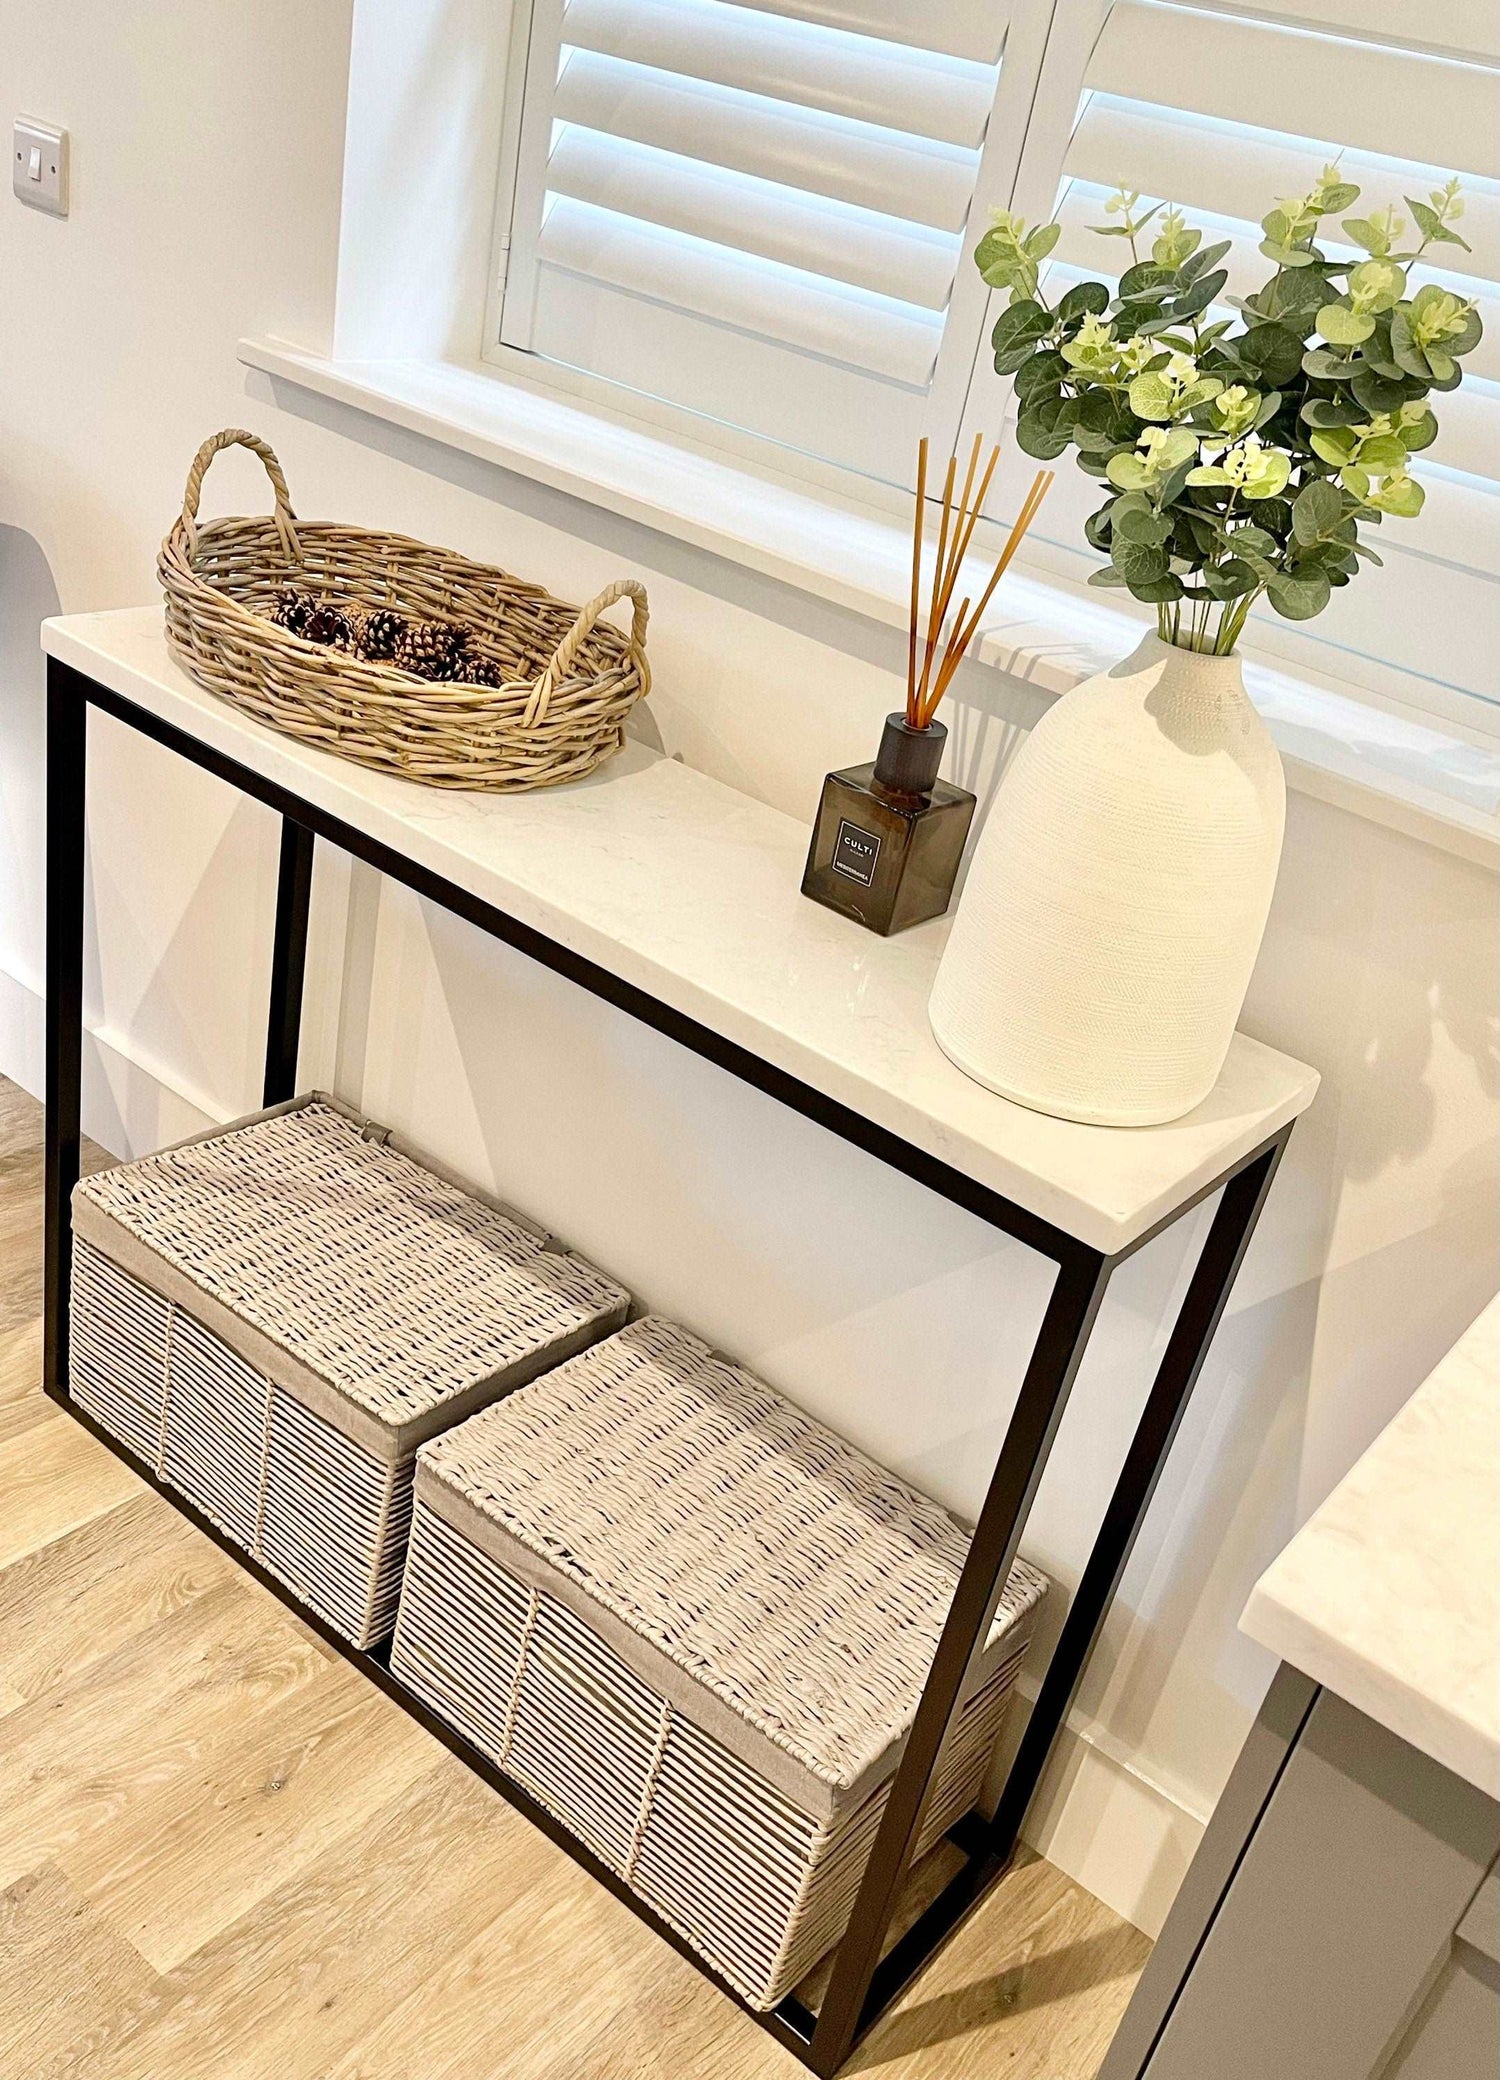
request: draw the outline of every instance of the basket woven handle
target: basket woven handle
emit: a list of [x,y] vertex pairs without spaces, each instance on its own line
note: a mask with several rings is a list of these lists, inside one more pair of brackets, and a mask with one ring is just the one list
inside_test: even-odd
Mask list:
[[620,579],[610,584],[581,608],[574,622],[538,678],[522,719],[522,727],[530,728],[544,719],[555,687],[568,676],[579,649],[602,614],[624,596],[633,601],[632,627],[628,640],[630,652],[642,679],[643,693],[650,691],[650,675],[644,649],[649,613],[646,589],[638,579]]
[[257,455],[265,468],[275,495],[274,522],[283,554],[289,562],[300,562],[301,552],[287,486],[279,461],[268,443],[247,430],[231,428],[221,431],[205,440],[195,456],[189,471],[184,492],[182,523],[190,560],[197,551],[197,520],[202,484],[210,463],[219,452],[231,446],[243,446]]

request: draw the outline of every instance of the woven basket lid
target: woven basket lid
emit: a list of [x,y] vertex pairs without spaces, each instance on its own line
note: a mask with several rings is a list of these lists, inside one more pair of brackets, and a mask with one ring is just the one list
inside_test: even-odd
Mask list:
[[517,1384],[621,1322],[629,1306],[626,1290],[538,1231],[415,1159],[339,1103],[316,1094],[213,1134],[89,1177],[74,1192],[74,1228],[127,1270],[199,1318],[263,1372],[383,1456],[397,1457],[510,1382]]
[[[894,1766],[925,1681],[968,1547],[968,1536],[936,1505],[681,1328],[647,1316],[421,1449],[417,1495],[514,1571],[583,1612],[649,1683],[780,1783],[788,1780],[766,1743],[817,1787],[808,1803],[826,1809],[861,1799]],[[1018,1561],[971,1688],[1023,1649],[1046,1577]]]

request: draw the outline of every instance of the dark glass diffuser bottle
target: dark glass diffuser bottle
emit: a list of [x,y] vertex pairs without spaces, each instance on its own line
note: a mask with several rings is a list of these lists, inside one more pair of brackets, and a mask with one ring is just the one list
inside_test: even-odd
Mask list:
[[937,778],[947,733],[942,722],[914,728],[899,711],[886,717],[879,753],[873,762],[826,775],[801,892],[884,936],[942,914],[947,909],[975,807],[975,796]]

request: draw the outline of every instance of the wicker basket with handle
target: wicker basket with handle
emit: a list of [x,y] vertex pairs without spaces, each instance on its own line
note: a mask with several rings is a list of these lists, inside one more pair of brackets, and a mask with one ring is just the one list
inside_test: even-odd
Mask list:
[[[636,579],[616,580],[579,610],[495,568],[399,535],[295,518],[281,467],[269,444],[245,430],[227,429],[204,441],[188,474],[182,513],[162,544],[157,568],[165,593],[168,640],[183,667],[204,687],[278,729],[356,761],[437,786],[512,791],[578,778],[620,748],[625,716],[651,685],[644,647],[648,613],[645,589]],[[282,586],[289,583],[332,603],[466,625],[475,651],[499,666],[499,686],[436,682],[303,639],[270,619]],[[198,524],[202,480],[214,455],[233,444],[250,448],[263,462],[276,496],[272,516],[225,518]],[[628,637],[599,618],[625,596],[634,604]]]

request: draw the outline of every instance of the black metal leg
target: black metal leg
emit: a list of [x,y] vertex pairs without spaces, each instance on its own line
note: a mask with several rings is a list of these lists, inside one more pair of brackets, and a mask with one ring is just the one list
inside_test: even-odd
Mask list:
[[44,1388],[55,1397],[66,1393],[68,1376],[68,1307],[71,1264],[70,1197],[80,1169],[80,1132],[85,856],[86,683],[71,668],[49,658],[47,672],[48,731],[47,744],[45,1097],[44,1177]]
[[296,1095],[299,1044],[315,839],[313,832],[285,814],[282,823],[263,1101],[268,1108]]
[[990,1630],[1034,1493],[1041,1477],[1108,1280],[1110,1264],[1100,1253],[1080,1247],[1062,1262],[900,1765],[894,1779],[875,1844],[812,2036],[810,2061],[819,2074],[834,2074],[867,2024],[872,1986],[933,1785],[938,1759],[974,1655]]
[[1290,1127],[1227,1182],[1121,1472],[989,1828],[989,1846],[1001,1862],[1008,1859],[1127,1564],[1291,1132]]

